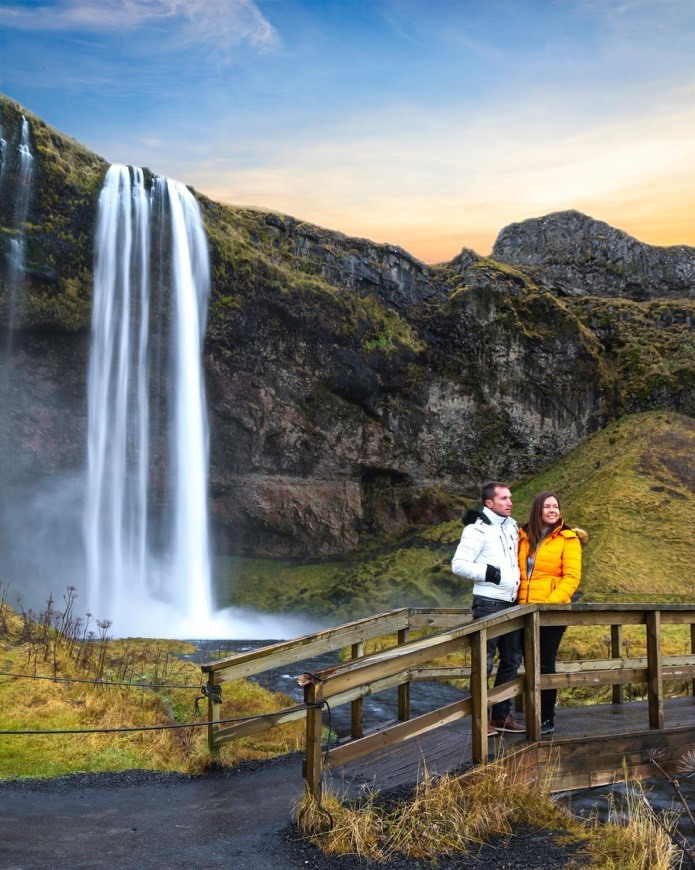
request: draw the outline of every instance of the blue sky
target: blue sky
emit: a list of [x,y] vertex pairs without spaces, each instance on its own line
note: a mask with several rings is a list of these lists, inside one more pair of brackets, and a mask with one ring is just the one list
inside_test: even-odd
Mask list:
[[452,258],[465,246],[487,255],[499,230],[508,223],[574,207],[653,244],[695,244],[695,0],[256,0],[0,0],[0,91],[112,162],[138,164],[186,182],[219,201],[270,208],[345,233],[399,245],[429,263]]

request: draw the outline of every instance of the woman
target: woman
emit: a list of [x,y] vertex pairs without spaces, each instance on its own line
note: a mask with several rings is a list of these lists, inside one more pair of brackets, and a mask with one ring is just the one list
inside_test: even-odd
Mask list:
[[[562,604],[569,603],[580,582],[582,557],[581,548],[589,536],[583,530],[570,528],[563,523],[559,501],[555,493],[545,491],[538,494],[533,501],[528,522],[520,529],[519,562],[521,580],[518,603],[551,603]],[[540,628],[540,674],[555,673],[556,657],[566,626],[546,626]],[[557,689],[550,689],[541,691],[541,734],[550,734],[554,732],[555,708]]]

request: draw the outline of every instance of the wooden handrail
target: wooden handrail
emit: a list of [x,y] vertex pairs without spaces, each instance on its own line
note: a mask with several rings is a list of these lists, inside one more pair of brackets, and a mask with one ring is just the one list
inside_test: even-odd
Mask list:
[[[406,638],[409,629],[439,629],[471,620],[470,610],[454,608],[401,608],[327,629],[291,640],[265,646],[249,652],[241,653],[204,663],[200,668],[208,680],[203,689],[208,700],[208,744],[211,751],[216,751],[227,742],[262,730],[256,717],[224,727],[219,724],[223,685],[230,681],[257,675],[273,669],[301,662],[329,652],[346,648],[360,648],[365,641],[393,634],[395,638]],[[353,736],[358,736],[361,718],[354,707],[354,720]],[[398,685],[404,712],[408,694]],[[292,712],[293,718],[304,718],[305,709]],[[262,721],[272,721],[265,716]],[[264,727],[275,727],[269,723]]]
[[[211,750],[230,740],[306,716],[306,749],[305,776],[310,792],[319,795],[322,767],[321,738],[324,705],[352,704],[352,741],[332,750],[330,763],[336,765],[411,738],[456,719],[471,715],[473,761],[482,762],[487,756],[487,706],[509,698],[523,698],[528,738],[540,740],[540,690],[547,688],[611,685],[614,703],[624,702],[623,687],[626,683],[644,683],[647,687],[649,727],[664,728],[664,680],[689,679],[695,693],[695,605],[579,603],[571,605],[523,605],[473,623],[468,610],[411,608],[397,610],[203,665],[203,673],[208,674],[209,738]],[[305,704],[223,728],[219,727],[219,691],[225,682],[304,660],[340,647],[350,649],[352,658],[314,674],[302,675]],[[611,626],[610,658],[557,663],[557,674],[541,675],[538,657],[538,632],[543,625]],[[470,678],[471,697],[411,720],[408,687],[412,680]],[[517,629],[524,630],[524,664],[516,679],[489,690],[486,669],[486,641]],[[399,687],[398,723],[371,735],[363,735],[361,708],[363,698],[394,686]],[[666,657],[661,650],[662,625],[691,624],[691,653]],[[622,626],[645,625],[647,651],[645,656],[623,656]],[[462,649],[471,649],[471,666],[428,668],[430,662]],[[364,641],[393,633],[395,646],[364,656]],[[410,630],[425,628],[438,632],[411,639]]]
[[[394,742],[406,740],[465,715],[471,715],[473,762],[481,762],[487,757],[488,741],[486,724],[488,705],[519,694],[524,696],[527,734],[532,741],[540,739],[540,691],[554,686],[613,685],[629,682],[647,682],[649,707],[649,725],[653,728],[663,728],[663,680],[665,676],[695,675],[695,658],[681,655],[679,665],[667,665],[660,647],[660,628],[662,623],[695,623],[695,608],[679,605],[649,606],[632,604],[624,608],[613,605],[550,606],[529,605],[511,608],[501,614],[413,642],[405,646],[341,664],[310,677],[311,688],[305,696],[306,703],[314,705],[312,735],[321,734],[317,724],[322,702],[329,702],[349,685],[374,687],[375,680],[412,676],[412,669],[422,666],[428,655],[430,661],[467,646],[471,649],[471,696],[469,705],[458,703],[434,712],[404,724],[380,731],[378,735],[332,752],[332,764],[339,764]],[[641,624],[647,628],[647,656],[628,661],[610,660],[613,666],[599,670],[593,665],[552,675],[541,675],[538,657],[538,637],[540,626],[544,625]],[[486,640],[523,627],[526,667],[515,680],[491,690],[487,687],[486,660]],[[310,792],[319,796],[322,768],[321,752],[307,744],[306,780]],[[314,739],[307,730],[307,740]]]

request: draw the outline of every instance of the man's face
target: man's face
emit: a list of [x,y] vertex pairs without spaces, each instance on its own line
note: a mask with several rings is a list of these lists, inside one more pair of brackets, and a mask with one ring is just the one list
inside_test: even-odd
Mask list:
[[505,487],[496,487],[494,498],[486,500],[485,506],[496,514],[502,517],[507,517],[511,515],[512,505],[512,499],[510,490]]

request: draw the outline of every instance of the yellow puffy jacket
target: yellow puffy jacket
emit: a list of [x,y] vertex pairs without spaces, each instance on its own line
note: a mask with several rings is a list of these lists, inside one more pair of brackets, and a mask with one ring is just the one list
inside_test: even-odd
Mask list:
[[569,528],[561,522],[543,538],[537,550],[530,580],[527,575],[527,562],[529,547],[529,541],[524,529],[519,529],[519,563],[521,579],[518,603],[569,603],[579,584],[581,576],[582,544],[589,537],[583,530]]

